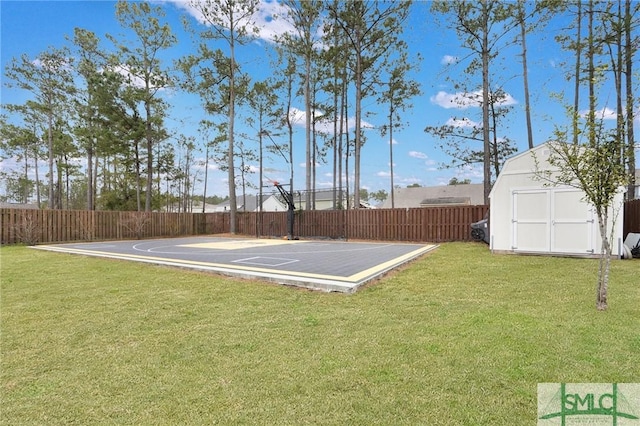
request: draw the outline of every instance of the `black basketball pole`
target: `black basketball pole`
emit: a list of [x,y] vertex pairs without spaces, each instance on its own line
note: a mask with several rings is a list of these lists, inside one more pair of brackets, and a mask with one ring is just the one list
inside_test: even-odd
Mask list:
[[287,240],[294,240],[294,232],[295,206],[293,196],[291,191],[286,191],[279,183],[275,182],[273,183],[281,194],[287,204],[288,208],[287,219],[288,231]]

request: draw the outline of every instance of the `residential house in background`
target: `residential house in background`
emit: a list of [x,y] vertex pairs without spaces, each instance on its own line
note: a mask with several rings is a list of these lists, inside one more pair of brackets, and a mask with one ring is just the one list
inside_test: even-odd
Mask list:
[[[283,199],[281,194],[275,193],[263,194],[262,210],[273,212],[287,210],[287,206]],[[242,195],[236,197],[237,203],[237,211],[242,212],[259,212],[258,195],[247,195],[243,197]],[[316,210],[328,210],[333,208],[333,190],[321,190],[315,192],[315,204]],[[305,193],[301,191],[294,191],[294,203],[297,210],[304,210],[306,206],[306,200]],[[225,212],[230,210],[230,201],[228,200],[213,207],[211,210],[207,209],[206,212]],[[342,195],[342,206],[346,205],[346,196],[343,190]],[[201,205],[199,210],[194,209],[194,211],[201,211]],[[338,203],[341,201],[338,195]]]
[[[469,205],[484,205],[484,193],[483,184],[460,184],[458,185],[446,185],[427,187],[420,187],[398,188],[394,189],[394,208],[400,208],[433,207],[446,206]],[[389,196],[382,204],[380,208],[392,208],[391,196]]]
[[204,211],[202,202],[194,201],[191,208],[191,212],[196,213],[210,213],[217,212],[218,205],[214,204],[205,203],[204,206]]
[[[315,210],[329,210],[334,209],[334,189],[329,189],[325,190],[315,190]],[[294,195],[294,203],[297,209],[304,210],[306,207],[306,196],[304,192],[296,192]],[[335,190],[337,208],[346,208],[346,192]]]
[[[286,211],[287,207],[281,199],[281,195],[273,193],[274,194],[263,194],[262,211]],[[254,212],[259,211],[259,204],[258,202],[259,196],[255,195],[247,195],[243,197],[241,195],[236,198],[238,212]],[[213,212],[225,212],[230,211],[230,201],[227,200],[215,206],[214,207]]]

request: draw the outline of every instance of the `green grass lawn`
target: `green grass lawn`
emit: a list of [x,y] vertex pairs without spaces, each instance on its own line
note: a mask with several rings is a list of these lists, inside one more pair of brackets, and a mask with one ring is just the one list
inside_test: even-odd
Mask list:
[[613,261],[607,312],[595,311],[596,260],[492,255],[483,244],[448,244],[352,295],[319,293],[165,267],[39,251],[23,247],[1,247],[1,308],[0,424],[237,424],[258,425],[305,424],[420,425],[494,425],[535,424],[538,382],[640,382],[640,261]]

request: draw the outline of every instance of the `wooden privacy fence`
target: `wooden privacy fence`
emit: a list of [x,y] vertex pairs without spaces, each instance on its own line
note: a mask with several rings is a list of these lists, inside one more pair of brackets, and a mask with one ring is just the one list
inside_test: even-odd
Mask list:
[[91,241],[125,239],[137,239],[161,237],[174,237],[228,232],[229,226],[228,215],[204,215],[200,213],[181,213],[97,211],[12,209],[0,209],[0,222],[1,244],[25,243],[29,244],[80,241]]
[[624,206],[624,214],[623,237],[625,237],[629,233],[640,233],[640,199],[634,199],[636,200],[627,201]]
[[[168,237],[220,234],[229,232],[229,213],[161,213],[97,211],[0,209],[1,244],[28,243],[26,244]],[[295,236],[306,237],[340,238],[370,240],[438,242],[470,240],[470,224],[482,219],[488,209],[487,205],[425,208],[319,211],[296,211],[294,232]],[[287,234],[287,212],[238,212],[236,230],[238,234],[256,236],[279,237]]]
[[[455,206],[449,207],[394,209],[327,210],[323,211],[295,211],[294,235],[302,238],[313,237],[340,238],[369,240],[434,242],[457,241],[471,241],[470,224],[483,218],[488,209],[488,206]],[[286,212],[272,212],[256,213],[239,213],[237,231],[241,234],[261,236],[279,236],[287,234]]]

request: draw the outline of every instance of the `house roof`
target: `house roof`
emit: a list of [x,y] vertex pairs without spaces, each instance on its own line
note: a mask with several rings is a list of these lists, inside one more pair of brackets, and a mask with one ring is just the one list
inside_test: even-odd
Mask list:
[[4,202],[0,202],[0,208],[5,208],[26,209],[39,209],[38,205],[34,203],[18,203]]
[[422,206],[441,205],[445,204],[450,205],[467,205],[471,204],[470,201],[470,197],[461,196],[459,197],[452,197],[432,198],[428,198],[421,201],[420,204]]
[[[483,184],[461,184],[459,185],[446,185],[427,187],[422,187],[400,188],[394,189],[394,207],[399,208],[424,207],[425,206],[459,204],[480,205],[484,205],[484,189]],[[380,208],[391,208],[391,199],[389,196]]]

